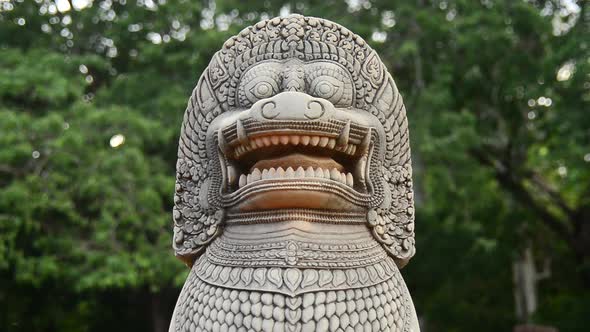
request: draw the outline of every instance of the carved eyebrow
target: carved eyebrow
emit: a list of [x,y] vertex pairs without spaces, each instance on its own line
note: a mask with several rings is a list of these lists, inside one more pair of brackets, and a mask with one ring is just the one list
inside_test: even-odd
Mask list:
[[264,62],[253,66],[246,71],[242,76],[238,85],[242,86],[257,77],[262,75],[274,78],[279,78],[281,74],[281,64],[274,62]]
[[311,74],[316,73],[319,71],[327,75],[333,76],[334,74],[341,75],[347,78],[347,84],[349,81],[352,85],[353,80],[351,75],[349,71],[344,68],[338,63],[331,62],[325,61],[317,61],[311,62],[304,64],[304,69],[307,76]]

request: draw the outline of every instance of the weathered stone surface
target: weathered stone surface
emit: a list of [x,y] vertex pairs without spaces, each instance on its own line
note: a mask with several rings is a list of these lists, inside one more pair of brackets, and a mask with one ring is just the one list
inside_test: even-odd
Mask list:
[[419,331],[411,298],[399,271],[414,254],[414,215],[407,119],[402,99],[393,80],[375,52],[359,37],[340,25],[322,19],[292,15],[260,22],[228,40],[214,57],[193,91],[184,118],[179,146],[175,200],[173,246],[177,256],[192,268],[177,304],[170,331]]

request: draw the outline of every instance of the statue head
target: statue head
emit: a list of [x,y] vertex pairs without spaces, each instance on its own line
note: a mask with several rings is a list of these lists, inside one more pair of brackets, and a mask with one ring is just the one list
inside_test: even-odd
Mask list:
[[267,214],[313,210],[359,213],[366,217],[366,223],[374,237],[395,260],[401,268],[414,254],[414,218],[410,152],[407,121],[404,105],[395,83],[376,53],[358,36],[338,24],[317,18],[292,15],[259,22],[226,41],[205,70],[191,96],[183,119],[178,154],[176,192],[174,198],[174,248],[177,256],[191,265],[208,243],[223,231],[224,221],[232,215],[262,212]]

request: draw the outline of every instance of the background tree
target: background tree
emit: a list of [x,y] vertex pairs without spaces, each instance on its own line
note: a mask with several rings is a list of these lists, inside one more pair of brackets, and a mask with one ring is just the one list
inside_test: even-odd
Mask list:
[[508,331],[516,321],[512,288],[512,263],[526,248],[532,248],[537,265],[550,258],[552,277],[540,282],[540,304],[533,321],[557,326],[562,331],[585,331],[590,315],[590,60],[588,1],[567,0],[458,0],[240,1],[136,0],[0,0],[0,286],[0,329],[4,331],[64,331],[141,330],[166,331],[176,296],[188,271],[172,256],[170,218],[178,133],[186,101],[203,68],[225,39],[262,18],[294,12],[327,18],[345,25],[369,41],[390,69],[406,100],[411,128],[417,196],[417,255],[404,271],[426,331]]

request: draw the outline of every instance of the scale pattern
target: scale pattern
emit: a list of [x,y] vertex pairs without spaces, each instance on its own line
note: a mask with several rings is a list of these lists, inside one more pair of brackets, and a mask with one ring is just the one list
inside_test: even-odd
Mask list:
[[192,271],[182,292],[176,317],[176,331],[188,331],[192,332],[203,331],[403,331],[407,330],[409,317],[403,296],[405,287],[395,276],[377,285],[362,288],[334,291],[322,291],[307,293],[292,297],[276,293],[240,290],[220,287],[208,284],[196,276]]

